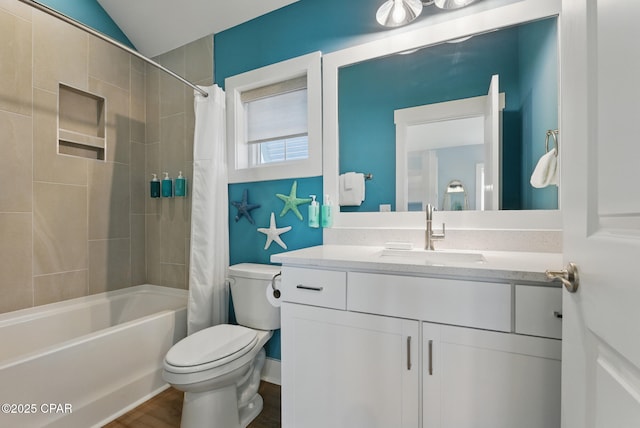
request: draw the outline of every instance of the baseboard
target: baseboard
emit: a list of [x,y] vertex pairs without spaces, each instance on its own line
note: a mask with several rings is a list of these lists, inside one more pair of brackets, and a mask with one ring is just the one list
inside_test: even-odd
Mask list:
[[264,366],[262,372],[261,379],[267,382],[276,384],[281,386],[281,361],[269,358],[266,358]]

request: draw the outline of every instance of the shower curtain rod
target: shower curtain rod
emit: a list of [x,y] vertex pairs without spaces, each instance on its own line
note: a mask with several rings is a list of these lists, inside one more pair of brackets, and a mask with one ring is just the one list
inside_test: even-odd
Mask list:
[[198,92],[205,97],[209,95],[207,92],[189,81],[158,63],[121,43],[63,14],[62,14],[51,8],[35,1],[29,0],[19,0],[19,1],[61,20],[94,36],[121,49],[166,73]]

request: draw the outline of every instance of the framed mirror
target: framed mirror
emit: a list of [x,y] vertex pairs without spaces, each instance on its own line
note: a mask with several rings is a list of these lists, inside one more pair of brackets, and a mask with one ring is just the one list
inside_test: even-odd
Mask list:
[[[373,173],[374,179],[366,184],[366,197],[361,206],[341,208],[336,224],[358,224],[362,212],[373,213],[390,206],[393,212],[422,209],[428,198],[410,200],[408,193],[410,164],[434,162],[435,153],[421,153],[419,162],[407,153],[398,155],[399,147],[415,144],[406,140],[398,145],[398,114],[404,111],[450,102],[487,96],[492,76],[498,74],[501,80],[498,93],[504,109],[499,112],[502,122],[498,131],[502,139],[498,150],[483,156],[497,158],[494,162],[484,159],[476,160],[464,176],[442,175],[436,184],[427,184],[434,189],[434,205],[444,209],[444,189],[451,180],[462,181],[467,194],[467,207],[475,209],[496,207],[508,211],[525,230],[543,224],[559,229],[558,187],[543,188],[545,202],[539,204],[527,179],[542,153],[547,129],[558,128],[558,73],[557,29],[560,4],[559,0],[523,1],[518,2],[436,24],[325,55],[323,59],[324,137],[324,190],[335,201],[339,200],[338,175],[349,171]],[[464,213],[462,227],[476,227],[476,218],[483,224],[489,218],[502,218],[507,215],[478,213]],[[495,203],[477,202],[488,188],[494,188],[499,196]],[[405,133],[416,133],[405,121]],[[540,97],[546,101],[543,106],[533,105]],[[385,223],[393,223],[388,213],[384,213]],[[533,93],[536,100],[524,99]],[[386,98],[393,98],[389,103],[381,102]],[[483,137],[479,137],[478,144],[484,144]]]

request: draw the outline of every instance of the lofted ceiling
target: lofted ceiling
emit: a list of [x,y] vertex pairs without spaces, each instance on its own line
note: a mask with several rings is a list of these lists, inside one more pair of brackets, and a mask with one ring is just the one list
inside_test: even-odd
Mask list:
[[99,3],[131,41],[139,52],[149,57],[154,57],[208,35],[217,33],[295,2],[298,0],[185,0],[181,1],[171,0],[98,0]]

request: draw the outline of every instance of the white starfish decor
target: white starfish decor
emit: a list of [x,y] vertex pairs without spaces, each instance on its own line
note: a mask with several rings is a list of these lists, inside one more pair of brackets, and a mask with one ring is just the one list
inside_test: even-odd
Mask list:
[[264,249],[267,250],[274,241],[282,247],[282,248],[287,249],[287,247],[280,237],[281,234],[287,232],[293,228],[288,226],[281,228],[276,228],[275,216],[272,211],[270,218],[270,226],[267,228],[258,228],[257,231],[265,234],[267,237],[266,243]]

